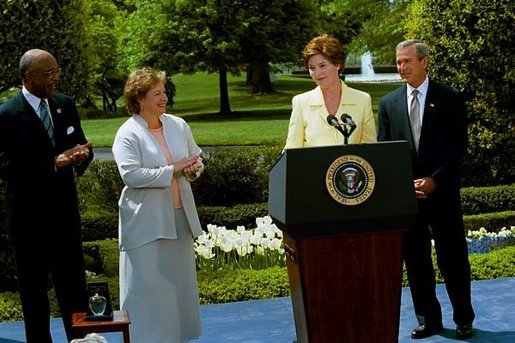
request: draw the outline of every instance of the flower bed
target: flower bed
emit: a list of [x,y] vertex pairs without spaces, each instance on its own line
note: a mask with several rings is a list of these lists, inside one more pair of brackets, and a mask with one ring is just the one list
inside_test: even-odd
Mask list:
[[[195,246],[197,270],[211,271],[222,270],[251,269],[264,269],[276,266],[285,267],[284,247],[282,243],[283,235],[269,216],[256,218],[256,228],[247,230],[244,226],[238,226],[236,230],[228,230],[225,226],[207,225],[207,232],[205,232],[195,240]],[[485,228],[475,231],[468,231],[467,238],[468,249],[470,254],[477,253],[487,253],[494,249],[498,249],[511,245],[515,245],[515,225],[509,229],[503,228],[498,233],[488,232]]]
[[207,231],[197,238],[194,244],[196,255],[197,270],[212,271],[226,269],[224,270],[247,269],[264,269],[276,266],[285,267],[285,262],[284,249],[282,245],[283,234],[272,221],[269,216],[256,218],[256,228],[248,230],[243,226],[238,226],[236,230],[227,230],[225,226],[207,225]]
[[498,249],[506,247],[506,246],[515,245],[515,226],[511,226],[510,229],[503,228],[497,233],[489,232],[483,227],[476,231],[468,231],[467,238],[467,242],[468,246],[469,254],[476,253],[480,254],[487,253],[494,249]]

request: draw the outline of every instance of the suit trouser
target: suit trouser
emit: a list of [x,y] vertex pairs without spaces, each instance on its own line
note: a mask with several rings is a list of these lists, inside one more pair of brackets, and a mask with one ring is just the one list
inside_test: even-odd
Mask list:
[[[50,308],[48,296],[49,276],[51,274],[68,341],[72,339],[71,322],[71,314],[75,312],[85,312],[87,308],[87,296],[82,247],[79,234],[72,235],[68,234],[64,235],[49,235],[53,238],[40,240],[30,239],[25,242],[15,241],[15,253],[18,272],[20,296],[23,310],[27,343],[45,343],[52,342],[50,331]],[[73,228],[68,226],[68,230],[73,231]]]
[[408,230],[404,251],[404,255],[415,312],[419,321],[431,324],[436,324],[442,322],[442,316],[440,304],[436,296],[436,288],[435,273],[432,262],[431,253],[431,235],[434,240],[438,266],[445,282],[446,289],[453,308],[453,319],[456,324],[468,324],[473,322],[475,316],[471,302],[470,267],[459,197],[446,195],[448,196],[432,197],[426,200],[419,200],[419,213],[415,225]]

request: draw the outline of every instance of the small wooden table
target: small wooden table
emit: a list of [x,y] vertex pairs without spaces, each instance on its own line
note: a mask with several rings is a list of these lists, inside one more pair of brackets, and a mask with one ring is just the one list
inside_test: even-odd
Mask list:
[[114,332],[123,332],[124,343],[130,343],[130,337],[129,330],[130,318],[127,310],[122,310],[118,311],[113,311],[113,320],[107,321],[86,321],[85,319],[86,313],[72,313],[72,327],[75,338],[83,338],[86,334],[91,333]]

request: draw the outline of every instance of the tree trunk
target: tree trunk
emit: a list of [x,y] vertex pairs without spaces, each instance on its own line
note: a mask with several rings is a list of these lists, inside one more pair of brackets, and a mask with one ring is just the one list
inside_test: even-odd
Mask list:
[[252,64],[247,64],[246,67],[246,86],[251,86],[252,82],[252,75],[253,73]]
[[220,101],[220,114],[224,115],[233,113],[232,112],[230,107],[228,90],[227,73],[227,69],[225,66],[221,66],[219,70],[219,79]]
[[266,62],[252,62],[252,77],[251,86],[252,84],[251,90],[252,94],[261,93],[270,93],[274,92],[270,79],[268,63]]

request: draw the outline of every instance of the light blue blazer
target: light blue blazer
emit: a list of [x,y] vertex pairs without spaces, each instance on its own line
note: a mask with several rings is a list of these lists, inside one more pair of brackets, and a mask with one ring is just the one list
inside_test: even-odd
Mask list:
[[[113,146],[113,153],[122,179],[125,185],[119,200],[119,246],[122,251],[132,249],[158,239],[173,239],[177,238],[175,223],[173,193],[171,185],[174,171],[174,165],[168,165],[165,157],[161,151],[159,144],[149,131],[146,121],[138,115],[133,115],[118,129]],[[183,119],[169,114],[164,114],[159,117],[163,127],[164,138],[174,160],[178,160],[194,155],[199,155],[202,151],[194,141],[190,128]],[[183,174],[177,178],[178,186],[184,208],[191,230],[193,238],[199,236],[202,231],[195,204],[190,182],[200,175],[200,171],[196,176],[187,177]]]

